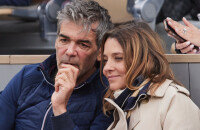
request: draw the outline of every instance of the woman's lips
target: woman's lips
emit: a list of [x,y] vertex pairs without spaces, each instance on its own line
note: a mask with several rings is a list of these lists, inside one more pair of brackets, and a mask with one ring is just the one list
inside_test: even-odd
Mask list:
[[113,80],[119,77],[119,75],[114,75],[106,77],[109,79],[107,80]]

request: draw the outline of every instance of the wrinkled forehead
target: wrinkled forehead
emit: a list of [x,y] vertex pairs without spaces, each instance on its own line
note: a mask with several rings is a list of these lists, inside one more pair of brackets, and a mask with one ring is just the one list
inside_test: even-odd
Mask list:
[[67,37],[71,39],[76,40],[76,41],[81,39],[82,40],[88,40],[92,42],[92,43],[96,43],[97,35],[96,31],[95,30],[97,25],[95,24],[92,26],[90,30],[85,30],[83,26],[82,25],[78,25],[75,23],[70,21],[66,21],[62,23],[61,22],[60,28],[60,32],[58,33],[58,37]]
[[[71,22],[78,26],[82,28],[80,31],[80,33],[85,32],[83,33],[87,33],[91,32],[96,33],[99,26],[99,22],[90,23],[85,21],[87,19],[83,20],[79,20],[79,21],[68,20],[67,19],[65,20],[60,21],[60,28],[61,26],[63,23],[70,23]],[[59,33],[60,31],[60,30],[59,28]]]

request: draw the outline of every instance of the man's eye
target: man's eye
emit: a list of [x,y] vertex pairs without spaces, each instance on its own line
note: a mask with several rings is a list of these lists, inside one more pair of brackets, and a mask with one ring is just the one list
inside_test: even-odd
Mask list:
[[81,48],[85,49],[90,47],[90,46],[84,43],[80,43]]
[[59,45],[66,45],[69,41],[69,39],[64,38],[60,38],[59,41]]
[[60,39],[60,42],[63,43],[67,42],[67,39]]

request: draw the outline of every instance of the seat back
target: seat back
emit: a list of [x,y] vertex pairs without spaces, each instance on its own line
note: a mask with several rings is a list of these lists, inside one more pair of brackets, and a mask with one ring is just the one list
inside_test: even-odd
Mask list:
[[133,18],[138,20],[147,22],[151,27],[154,31],[155,28],[156,18],[163,4],[164,0],[128,0],[127,4],[127,8],[128,12],[129,12],[135,17]]

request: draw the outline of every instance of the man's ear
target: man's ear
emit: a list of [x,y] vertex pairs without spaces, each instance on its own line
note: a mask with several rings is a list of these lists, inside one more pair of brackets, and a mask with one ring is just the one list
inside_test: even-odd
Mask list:
[[97,58],[97,62],[98,60],[100,63],[101,59],[101,47],[98,52]]

